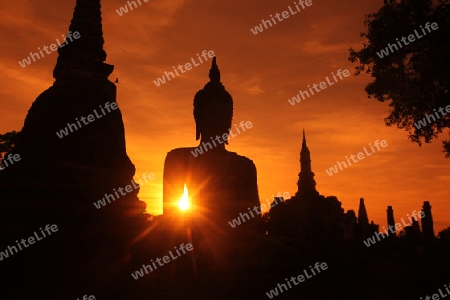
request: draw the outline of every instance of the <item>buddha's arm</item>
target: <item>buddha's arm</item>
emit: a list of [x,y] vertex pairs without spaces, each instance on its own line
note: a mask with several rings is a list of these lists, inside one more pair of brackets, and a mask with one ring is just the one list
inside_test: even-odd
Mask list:
[[251,208],[253,208],[253,206],[257,206],[259,208],[260,204],[259,197],[257,181],[257,171],[255,166],[253,162],[250,160],[248,168],[248,172],[245,177],[245,192],[246,190],[244,201],[245,201],[247,206]]
[[[260,207],[259,195],[258,191],[257,178],[257,171],[254,163],[250,160],[248,166],[248,170],[246,175],[245,186],[246,193],[244,193],[245,197],[243,198],[244,202],[242,204],[242,212],[247,212],[249,207],[252,212],[259,211]],[[256,218],[252,218],[248,225],[252,224],[250,228],[259,232],[263,233],[263,226],[262,219]],[[255,205],[258,209],[255,211]]]

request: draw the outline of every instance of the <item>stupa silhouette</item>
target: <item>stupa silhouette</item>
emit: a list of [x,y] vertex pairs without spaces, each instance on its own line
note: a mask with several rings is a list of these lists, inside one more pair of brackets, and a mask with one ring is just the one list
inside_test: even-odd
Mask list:
[[[52,86],[36,98],[27,114],[24,125],[14,151],[21,156],[21,161],[0,173],[0,213],[2,241],[0,248],[4,249],[9,245],[15,245],[15,239],[28,237],[47,224],[56,224],[59,229],[57,233],[20,253],[20,262],[16,263],[19,255],[8,258],[7,265],[8,269],[0,279],[27,286],[26,292],[37,294],[41,291],[50,299],[51,293],[60,294],[57,289],[70,290],[85,289],[91,285],[99,287],[114,267],[114,263],[127,253],[127,245],[141,232],[146,220],[144,215],[145,205],[138,197],[136,188],[98,210],[93,203],[118,189],[131,184],[135,169],[126,152],[124,126],[120,109],[104,109],[116,106],[116,86],[108,78],[114,67],[105,63],[106,53],[103,48],[103,39],[100,0],[77,0],[69,31],[80,33],[80,38],[69,42],[58,50],[59,55],[53,74],[55,81]],[[40,278],[34,289],[23,278],[23,274],[27,274],[27,278]],[[87,124],[81,118],[96,114],[95,120]],[[61,138],[56,133],[68,128],[68,135]],[[42,282],[53,282],[51,292]],[[60,279],[64,283],[59,286],[55,283]]]
[[279,236],[289,236],[299,238],[303,240],[313,242],[334,243],[343,239],[343,232],[341,231],[339,223],[343,216],[344,211],[339,200],[334,196],[323,196],[317,190],[311,163],[311,153],[307,145],[305,132],[303,129],[303,134],[302,145],[300,153],[300,170],[297,183],[298,190],[293,197],[277,205],[272,207],[269,213],[271,221],[268,230],[270,235]]

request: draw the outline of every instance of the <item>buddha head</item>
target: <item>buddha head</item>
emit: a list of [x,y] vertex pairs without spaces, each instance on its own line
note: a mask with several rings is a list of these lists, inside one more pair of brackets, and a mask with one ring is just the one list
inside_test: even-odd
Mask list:
[[[212,136],[213,138],[217,135],[221,136],[225,133],[228,133],[231,126],[233,111],[233,102],[232,98],[220,81],[220,72],[216,63],[216,57],[214,57],[212,61],[212,66],[209,73],[210,80],[203,89],[197,92],[194,98],[194,117],[196,124],[196,140],[200,139],[204,141],[209,140]],[[227,139],[224,143],[228,144]]]

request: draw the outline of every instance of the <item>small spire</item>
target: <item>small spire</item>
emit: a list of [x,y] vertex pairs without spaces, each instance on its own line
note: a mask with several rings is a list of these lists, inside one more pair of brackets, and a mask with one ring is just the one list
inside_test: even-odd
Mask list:
[[214,56],[212,61],[212,65],[209,73],[209,77],[211,82],[215,82],[220,83],[220,72],[217,65],[216,61],[216,57]]
[[305,131],[303,128],[303,139],[302,146],[306,146],[306,140]]
[[301,152],[309,152],[309,150],[306,143],[306,136],[304,128],[303,131],[303,138],[302,143]]
[[305,156],[306,159],[307,155],[309,160],[309,150],[306,143],[306,136],[304,128],[303,130],[303,138],[302,142],[301,153],[303,153]]

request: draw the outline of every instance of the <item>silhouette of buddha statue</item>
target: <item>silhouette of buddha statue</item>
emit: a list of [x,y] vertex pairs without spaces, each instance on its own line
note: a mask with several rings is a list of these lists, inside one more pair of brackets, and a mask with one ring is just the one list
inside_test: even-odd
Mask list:
[[[257,174],[255,165],[250,159],[226,150],[224,145],[228,143],[227,135],[231,130],[233,111],[233,100],[220,81],[220,73],[214,56],[209,74],[210,80],[203,89],[197,92],[194,99],[194,117],[196,124],[196,140],[200,140],[200,145],[195,148],[180,148],[174,149],[167,154],[164,167],[163,190],[163,212],[166,217],[178,217],[181,212],[178,203],[183,194],[185,184],[192,199],[193,209],[193,218],[200,220],[202,216],[220,226],[229,226],[228,222],[241,215],[247,214],[246,221],[258,215],[252,208],[260,206],[257,185]],[[252,210],[250,214],[248,207]]]

